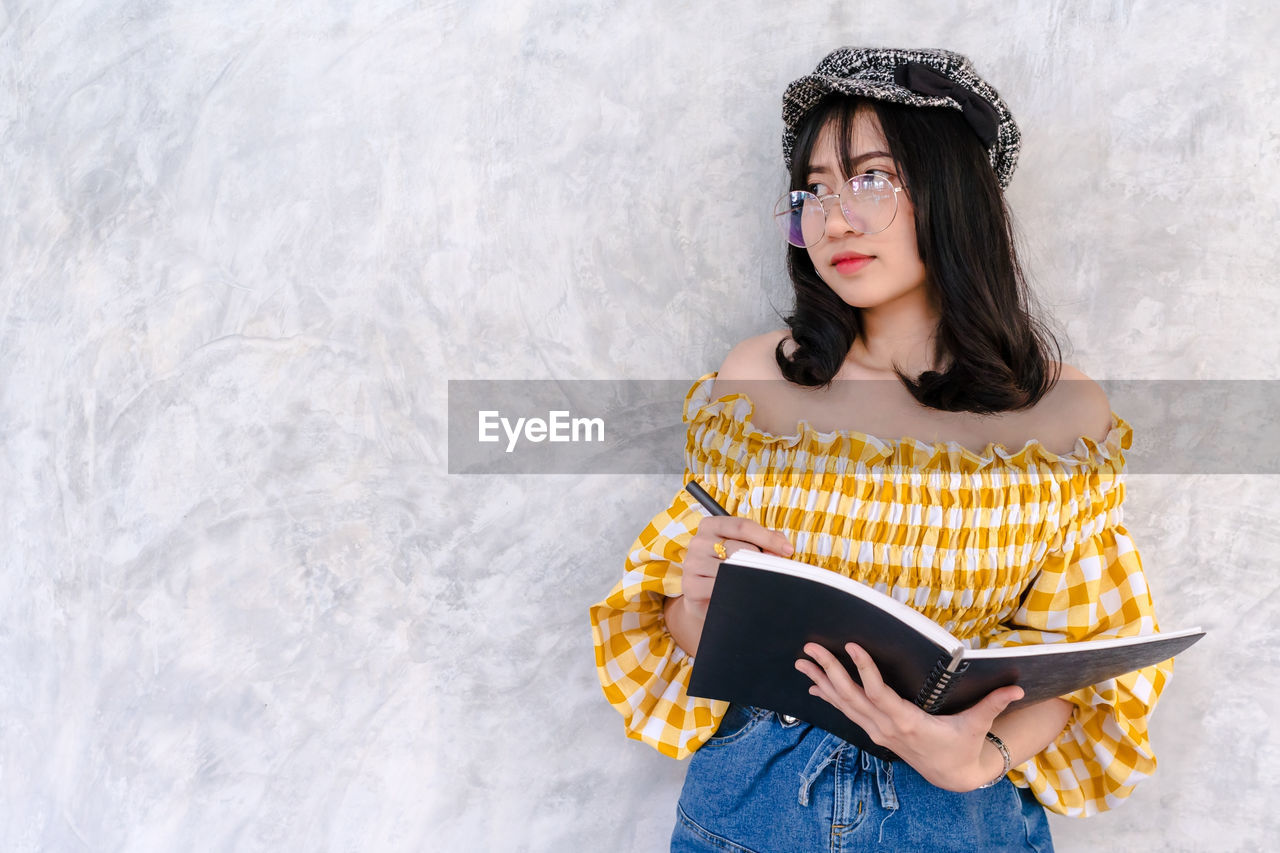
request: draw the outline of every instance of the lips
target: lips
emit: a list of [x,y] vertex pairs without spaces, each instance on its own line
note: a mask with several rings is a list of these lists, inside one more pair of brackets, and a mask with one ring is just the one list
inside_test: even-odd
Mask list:
[[833,256],[832,264],[839,273],[847,275],[857,272],[868,264],[875,257],[852,252],[842,252]]

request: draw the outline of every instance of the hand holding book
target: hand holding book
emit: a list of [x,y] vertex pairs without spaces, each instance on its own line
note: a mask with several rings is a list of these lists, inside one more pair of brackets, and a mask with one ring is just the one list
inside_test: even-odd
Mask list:
[[[954,715],[932,716],[885,685],[870,654],[852,642],[844,646],[860,677],[857,683],[832,653],[817,643],[808,643],[803,651],[814,660],[800,659],[795,666],[815,682],[809,693],[827,701],[865,731],[879,745],[891,750],[935,786],[958,792],[972,791],[995,777],[1004,759],[988,741],[985,734],[996,728],[996,721],[1011,703],[1023,697],[1023,689],[1011,685],[994,690],[975,706]],[[1019,763],[1049,742],[1061,729],[1070,713],[1070,704],[1052,699],[1063,707],[1043,705],[1023,711],[1036,713],[1038,725],[1018,725],[1012,734],[1005,730],[1000,731]]]

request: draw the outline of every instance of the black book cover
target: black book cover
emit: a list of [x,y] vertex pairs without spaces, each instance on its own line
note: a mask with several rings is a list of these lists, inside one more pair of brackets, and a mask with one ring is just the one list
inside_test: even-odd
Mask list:
[[993,690],[1004,685],[1017,684],[1024,689],[1024,697],[1008,707],[1013,708],[1064,695],[1079,689],[1174,657],[1203,637],[1204,633],[1197,630],[1162,633],[1142,638],[1141,643],[1095,646],[1090,643],[1068,643],[1040,646],[1009,647],[1001,649],[969,650],[938,704],[925,709],[937,714],[957,713],[971,707]]

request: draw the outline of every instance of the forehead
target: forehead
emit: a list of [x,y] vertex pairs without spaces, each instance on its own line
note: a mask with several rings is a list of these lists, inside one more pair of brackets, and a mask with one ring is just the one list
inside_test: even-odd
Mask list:
[[[856,112],[851,123],[844,129],[838,114],[829,118],[820,130],[809,159],[809,164],[812,169],[825,168],[833,172],[841,171],[838,167],[842,159],[852,160],[869,152],[889,150],[880,122],[874,110],[864,106]],[[848,139],[841,139],[842,133],[847,135]]]

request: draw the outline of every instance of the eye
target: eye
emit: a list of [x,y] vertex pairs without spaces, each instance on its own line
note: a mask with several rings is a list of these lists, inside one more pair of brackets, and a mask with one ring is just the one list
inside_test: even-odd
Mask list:
[[872,168],[867,171],[868,174],[877,174],[883,176],[887,179],[889,179],[893,177],[892,173],[884,169],[876,168]]
[[818,182],[808,184],[805,188],[808,192],[820,197],[831,194],[832,190],[828,185]]

